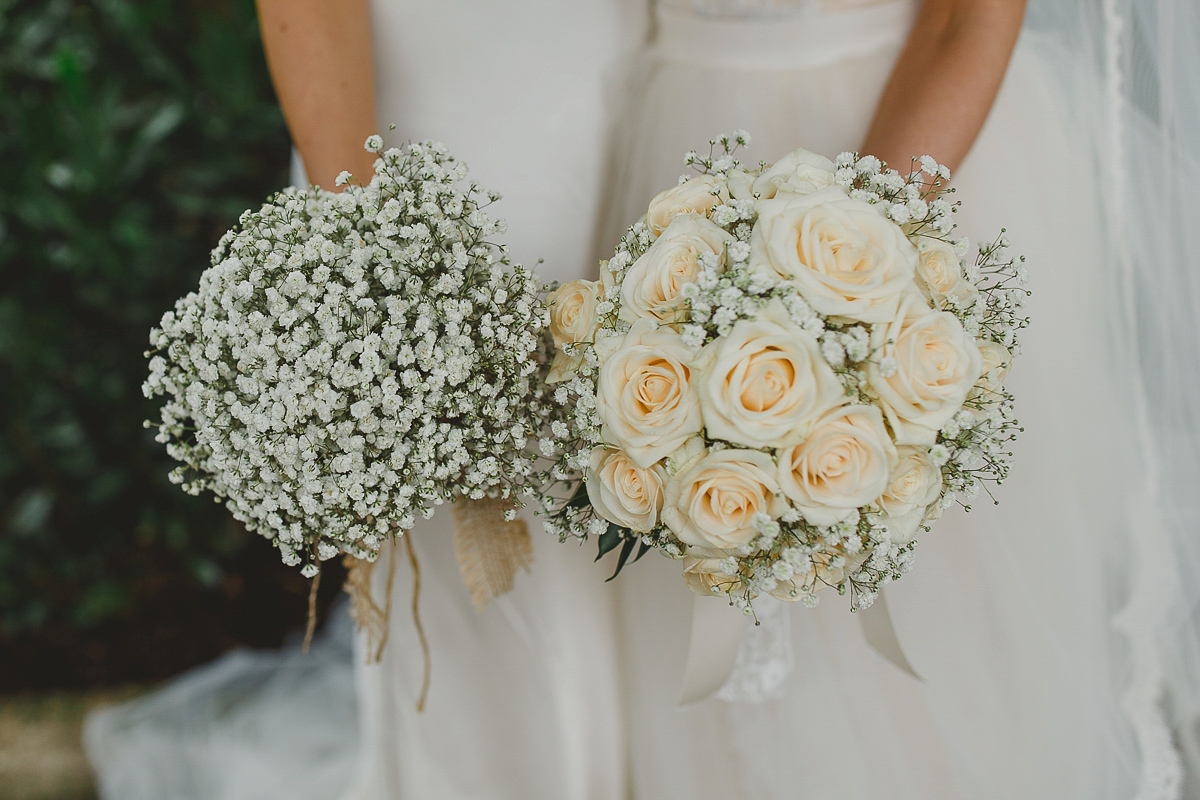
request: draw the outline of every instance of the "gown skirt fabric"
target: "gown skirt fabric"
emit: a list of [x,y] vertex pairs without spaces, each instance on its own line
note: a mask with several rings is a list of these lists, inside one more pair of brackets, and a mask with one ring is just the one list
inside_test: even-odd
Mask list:
[[[885,591],[900,640],[924,681],[905,675],[868,648],[846,598],[830,593],[815,610],[788,603],[794,671],[770,701],[756,704],[709,701],[678,709],[693,598],[681,585],[677,563],[649,557],[621,574],[620,634],[634,798],[801,800],[1066,800],[1166,797],[1154,769],[1171,755],[1150,707],[1127,693],[1131,656],[1112,622],[1130,593],[1120,569],[1136,526],[1134,450],[1113,341],[1117,336],[1105,305],[1094,170],[1078,153],[1070,119],[1037,43],[1023,36],[984,130],[952,181],[962,205],[958,224],[974,243],[992,240],[1003,225],[1031,271],[1030,327],[1009,380],[1025,432],[1016,441],[1012,477],[994,491],[998,506],[981,494],[970,513],[955,507],[923,538],[912,572]],[[753,138],[742,163],[770,162],[799,146],[830,156],[858,148],[916,12],[912,2],[806,4],[756,15],[745,14],[745,0],[706,0],[703,9],[658,6],[655,37],[641,59],[637,90],[621,123],[616,183],[606,229],[609,242],[643,214],[649,199],[684,173],[683,155],[716,135],[746,128]]]
[[[532,514],[526,514],[534,545],[533,569],[516,577],[515,589],[477,614],[459,575],[453,548],[453,515],[445,507],[410,533],[420,569],[420,609],[431,647],[432,675],[425,712],[416,712],[424,664],[410,610],[413,574],[403,551],[385,552],[373,574],[375,599],[385,596],[388,558],[397,557],[389,640],[381,662],[367,665],[361,645],[356,657],[362,747],[356,778],[343,800],[483,800],[493,798],[608,800],[623,797],[626,785],[619,716],[615,592],[589,554],[546,535]],[[379,118],[398,127],[386,138],[391,143],[430,138],[442,141],[471,168],[470,178],[505,195],[492,211],[507,220],[513,259],[537,267],[544,280],[568,280],[593,274],[612,102],[619,92],[623,47],[631,49],[639,19],[622,1],[581,0],[566,14],[559,3],[543,0],[374,0],[372,8]]]
[[[351,681],[344,659],[291,685],[226,662],[140,704],[95,719],[88,736],[108,797],[124,800],[335,800],[329,774],[351,775],[340,800],[1163,800],[1169,744],[1153,713],[1153,693],[1129,691],[1142,655],[1116,629],[1133,589],[1126,577],[1139,531],[1134,450],[1112,317],[1106,307],[1096,180],[1038,42],[1027,36],[1019,44],[990,120],[955,178],[962,230],[976,242],[992,239],[1003,225],[1032,272],[1031,326],[1009,381],[1025,431],[1016,443],[1013,476],[968,513],[953,508],[924,538],[912,573],[885,590],[899,637],[923,682],[902,673],[867,647],[846,599],[830,593],[816,609],[778,603],[770,625],[790,631],[790,674],[764,703],[709,701],[678,708],[693,602],[674,562],[655,556],[636,563],[609,585],[587,550],[554,542],[530,516],[535,563],[510,592],[477,614],[457,573],[449,508],[410,533],[421,575],[420,610],[431,648],[432,678],[426,710],[416,711],[424,664],[411,614],[414,575],[401,551],[385,551],[374,574],[374,597],[384,599],[390,558],[396,557],[389,644],[380,662],[368,665],[361,637],[353,653],[359,724],[335,710]],[[831,156],[858,146],[915,15],[909,0],[703,0],[655,8],[648,47],[633,53],[648,15],[640,0],[372,0],[380,121],[396,124],[390,143],[434,137],[469,164],[472,178],[506,195],[494,211],[509,220],[513,256],[555,280],[595,276],[595,261],[683,170],[683,155],[719,133],[747,128],[754,138],[743,161],[773,160],[799,146]],[[234,763],[263,767],[255,781],[200,781]],[[166,762],[191,759],[173,778],[156,782],[149,764]],[[269,743],[280,758],[263,760],[247,730]],[[231,739],[230,713],[257,723]],[[220,759],[204,757],[216,742],[233,743]],[[200,699],[213,719],[187,712]],[[292,713],[301,694],[307,716]]]

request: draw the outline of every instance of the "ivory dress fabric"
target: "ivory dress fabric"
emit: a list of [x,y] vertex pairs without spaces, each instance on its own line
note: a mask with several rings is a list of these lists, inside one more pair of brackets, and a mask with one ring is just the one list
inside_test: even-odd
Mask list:
[[[615,593],[589,552],[546,535],[537,519],[527,515],[534,546],[532,571],[517,575],[514,589],[477,614],[459,575],[453,548],[453,515],[444,509],[410,533],[421,569],[421,609],[432,652],[432,681],[425,713],[415,711],[424,665],[410,613],[412,574],[404,554],[398,555],[389,642],[381,663],[363,666],[362,649],[356,652],[362,750],[355,780],[344,800],[518,798],[554,800],[606,800],[625,796],[624,756],[618,697],[618,653],[614,627]],[[564,281],[593,275],[613,103],[621,94],[622,57],[636,46],[641,7],[616,0],[573,0],[569,13],[554,0],[374,0],[372,7],[379,119],[397,125],[389,140],[439,139],[470,166],[472,179],[505,195],[493,211],[507,219],[513,258],[530,266],[542,258],[542,278]],[[383,599],[387,557],[375,571],[375,597]]]
[[[924,682],[908,677],[868,648],[846,599],[830,593],[815,610],[789,603],[793,671],[771,699],[754,705],[711,700],[678,710],[693,598],[680,588],[677,563],[647,558],[622,574],[620,629],[633,794],[637,798],[796,800],[1032,800],[1165,798],[1172,796],[1172,751],[1151,699],[1133,689],[1129,644],[1115,622],[1131,595],[1129,560],[1144,517],[1136,490],[1136,454],[1125,395],[1125,368],[1113,344],[1120,335],[1106,300],[1094,169],[1076,145],[1088,134],[1075,128],[1036,41],[1023,37],[983,133],[954,177],[961,229],[976,242],[992,239],[1003,225],[1031,271],[1033,325],[1023,335],[1024,349],[1008,379],[1025,431],[1016,444],[1012,478],[995,491],[998,507],[981,495],[970,514],[954,508],[922,539],[913,572],[885,590],[900,639]],[[774,160],[800,145],[829,156],[858,147],[917,10],[911,1],[659,0],[655,36],[641,57],[638,90],[623,120],[608,240],[642,215],[649,199],[685,171],[681,155],[721,133],[746,128],[753,140],[742,161]]]

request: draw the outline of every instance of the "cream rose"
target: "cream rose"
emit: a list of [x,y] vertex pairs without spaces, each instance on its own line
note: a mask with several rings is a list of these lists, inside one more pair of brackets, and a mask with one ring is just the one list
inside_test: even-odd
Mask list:
[[812,525],[827,526],[846,518],[856,509],[874,501],[888,486],[897,455],[878,407],[858,405],[841,407],[825,415],[803,442],[778,452],[779,480],[782,491],[806,520]]
[[602,423],[603,440],[623,448],[638,467],[647,468],[680,446],[689,438],[700,431],[703,425],[699,402],[692,384],[692,362],[696,352],[686,346],[679,335],[668,329],[654,329],[654,323],[645,320],[635,324],[621,342],[602,363],[597,383],[597,412]]
[[827,158],[803,149],[799,149],[781,158],[766,170],[754,181],[753,192],[761,199],[770,199],[781,193],[800,194],[808,194],[834,185],[834,163]]
[[598,284],[592,281],[582,280],[573,280],[562,285],[547,297],[547,302],[550,312],[549,330],[556,344],[561,347],[563,344],[590,341],[597,324],[596,308],[598,301]]
[[775,464],[770,456],[759,451],[727,449],[710,452],[685,472],[668,478],[662,520],[683,543],[702,547],[733,548],[750,541],[756,534],[753,523],[755,515],[761,512],[775,519],[786,510],[786,503],[779,495]]
[[978,298],[979,289],[964,277],[961,262],[953,247],[946,242],[938,239],[922,238],[918,247],[917,279],[916,284],[927,301],[937,308],[953,307],[963,309],[969,308]]
[[665,457],[664,462],[667,476],[678,474],[687,470],[702,458],[708,451],[702,436],[694,436],[686,441],[685,443]]
[[754,186],[755,176],[743,169],[735,167],[728,172],[727,183],[730,196],[734,199],[741,200],[754,200]]
[[624,451],[598,447],[591,450],[585,483],[589,500],[599,515],[606,520],[636,532],[648,532],[656,526],[664,500],[663,490],[666,477],[663,466],[656,464],[648,468],[639,467]]
[[642,318],[669,322],[677,317],[682,306],[681,292],[684,285],[695,281],[700,271],[699,257],[703,254],[712,254],[723,258],[726,245],[736,240],[721,228],[703,217],[694,213],[676,217],[644,254],[631,265],[622,282],[620,318],[630,323]]
[[940,494],[943,482],[941,470],[930,459],[928,449],[922,447],[902,446],[897,448],[898,459],[888,486],[878,499],[877,504],[884,513],[893,517],[900,517],[916,510],[923,512]]
[[561,350],[555,353],[545,380],[547,384],[555,384],[571,380],[583,362],[582,354],[569,355]]
[[674,219],[682,215],[695,214],[706,218],[711,215],[713,208],[729,200],[729,194],[724,181],[713,175],[704,174],[695,176],[669,189],[663,191],[653,198],[646,213],[645,223],[654,235],[661,235],[670,225]]
[[697,362],[697,386],[708,436],[755,448],[777,447],[800,441],[819,417],[846,400],[843,386],[821,353],[818,341],[792,321],[780,300],[771,300],[755,320],[738,320],[730,333],[706,346]]
[[683,576],[685,584],[695,594],[706,596],[737,591],[744,585],[740,576],[722,572],[720,566],[723,558],[685,556],[683,560]]
[[904,514],[895,516],[889,515],[884,515],[882,521],[888,528],[891,541],[900,546],[908,544],[915,536],[917,531],[926,519],[927,513],[925,509],[914,509]]
[[[941,427],[958,411],[981,373],[982,357],[979,348],[952,313],[932,310],[917,296],[911,294],[901,306],[895,319],[887,323],[873,326],[870,344],[877,355],[868,362],[867,372],[868,382],[878,399],[897,444],[933,445]],[[881,364],[886,361],[895,368],[885,377],[881,369]]]
[[752,265],[792,281],[806,301],[819,313],[863,322],[885,322],[893,317],[902,297],[913,291],[913,280],[918,259],[916,250],[899,226],[884,218],[876,207],[849,197],[839,188],[827,188],[802,196],[784,194],[759,203],[759,217],[751,237]]
[[1012,355],[1003,345],[987,340],[977,340],[976,343],[982,355],[982,364],[981,375],[970,395],[972,399],[977,399],[985,406],[998,402],[1001,398],[1002,385],[1012,365]]

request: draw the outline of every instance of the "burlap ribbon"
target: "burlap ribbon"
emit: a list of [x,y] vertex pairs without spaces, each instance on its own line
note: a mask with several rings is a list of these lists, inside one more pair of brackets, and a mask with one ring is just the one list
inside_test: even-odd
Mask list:
[[[712,697],[725,685],[733,672],[747,624],[745,615],[719,598],[698,596],[694,598],[689,648],[679,706],[686,706]],[[881,592],[870,607],[857,611],[865,640],[874,650],[899,669],[919,681],[923,680],[908,660],[900,644],[884,596]]]
[[[454,504],[456,559],[463,579],[477,611],[482,611],[491,600],[511,590],[518,570],[527,569],[532,562],[533,546],[526,522],[520,518],[510,521],[504,520],[504,512],[513,506],[502,499],[485,498],[478,500],[463,499]],[[388,639],[398,542],[394,542],[389,559],[383,605],[377,604],[370,591],[375,562],[345,556],[348,574],[345,588],[351,599],[351,615],[366,637],[368,663],[376,663],[381,659]],[[431,673],[430,649],[419,615],[421,572],[408,534],[402,536],[413,573],[412,613],[424,660],[424,676],[417,708],[423,711],[429,688]],[[310,621],[315,618],[315,611],[310,607]]]
[[512,507],[511,503],[502,499],[485,498],[478,500],[463,500],[454,505],[456,525],[455,541],[456,559],[463,579],[471,595],[477,611],[482,611],[491,600],[511,590],[517,570],[528,569],[533,559],[533,545],[526,523],[520,518],[510,521],[504,519],[504,512]]

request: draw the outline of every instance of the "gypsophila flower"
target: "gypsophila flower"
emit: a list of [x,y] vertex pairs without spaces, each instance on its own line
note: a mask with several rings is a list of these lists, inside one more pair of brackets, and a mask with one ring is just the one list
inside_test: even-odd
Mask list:
[[[509,260],[493,238],[504,227],[483,213],[478,188],[462,186],[467,171],[441,145],[427,142],[384,151],[381,136],[371,136],[364,146],[380,156],[368,186],[351,185],[348,172],[337,177],[345,192],[287,189],[241,217],[237,227],[223,236],[196,291],[181,299],[152,332],[146,396],[165,396],[157,437],[181,464],[171,475],[188,493],[213,492],[245,526],[273,540],[285,561],[315,575],[319,563],[343,552],[371,559],[387,536],[402,533],[441,504],[462,496],[530,497],[541,505],[542,488],[553,481],[549,469],[538,470],[525,448],[553,419],[555,404],[544,389],[546,308],[538,296],[543,288],[532,273]],[[542,437],[538,443],[548,455],[559,455],[560,440]]]

